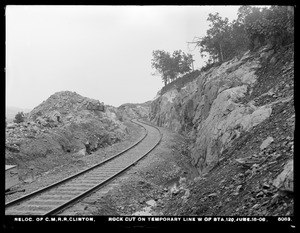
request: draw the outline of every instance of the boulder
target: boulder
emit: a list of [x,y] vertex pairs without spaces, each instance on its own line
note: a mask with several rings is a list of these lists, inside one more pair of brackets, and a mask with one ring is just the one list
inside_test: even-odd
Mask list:
[[14,129],[16,126],[16,124],[14,123],[8,123],[6,126],[7,129]]
[[76,153],[74,154],[77,156],[85,156],[86,154],[86,148],[84,148],[80,150]]
[[260,55],[261,58],[266,59],[267,59],[274,54],[274,50],[273,49],[271,50],[262,52]]
[[273,182],[273,185],[277,187],[279,189],[283,191],[293,192],[294,190],[294,173],[293,168],[294,164],[293,163],[293,159],[289,161],[288,161],[284,167],[283,171],[279,174]]
[[61,114],[57,111],[55,111],[57,110],[53,111],[48,114],[48,118],[54,122],[61,122],[62,118]]
[[41,117],[37,117],[36,120],[36,122],[44,126],[46,126],[48,124],[46,120],[45,119]]
[[277,61],[277,60],[275,56],[273,57],[272,58],[270,61],[271,64],[275,64]]
[[18,146],[14,144],[10,145],[6,145],[5,147],[7,147],[5,148],[12,152],[16,153],[20,152],[20,150],[19,146]]
[[264,140],[260,147],[261,150],[263,150],[269,146],[274,140],[273,137],[268,137],[268,138]]

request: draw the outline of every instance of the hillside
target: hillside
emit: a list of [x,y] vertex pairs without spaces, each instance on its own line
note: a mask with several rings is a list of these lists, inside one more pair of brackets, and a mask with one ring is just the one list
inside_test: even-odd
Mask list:
[[72,161],[72,158],[84,156],[91,153],[99,148],[108,146],[121,140],[126,134],[126,126],[116,118],[116,109],[112,107],[106,106],[96,100],[81,96],[75,92],[64,91],[53,94],[30,112],[24,122],[18,124],[12,123],[7,124],[6,131],[5,156],[6,160],[6,164],[11,164],[18,165],[19,172],[19,176],[23,181],[30,173],[29,167],[33,168],[37,174],[43,172],[60,164],[64,160]]
[[117,108],[117,114],[118,118],[120,121],[124,121],[132,119],[144,118],[146,119],[148,118],[150,109],[151,101],[147,101],[147,102],[139,104],[127,103],[123,104]]
[[151,105],[150,119],[153,123],[170,129],[186,136],[188,140],[188,153],[200,175],[189,188],[190,195],[188,199],[184,201],[179,197],[169,201],[164,214],[179,215],[286,215],[293,215],[293,163],[295,118],[294,99],[294,49],[292,45],[281,48],[277,53],[267,45],[256,52],[246,52],[240,59],[236,57],[231,60],[200,74],[196,79],[187,83],[181,89],[173,88],[157,96]]

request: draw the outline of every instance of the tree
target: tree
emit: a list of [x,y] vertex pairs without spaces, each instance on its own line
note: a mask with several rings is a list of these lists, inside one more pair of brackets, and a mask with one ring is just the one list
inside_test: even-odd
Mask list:
[[235,37],[234,33],[238,31],[239,28],[236,22],[234,25],[234,29],[231,24],[229,24],[228,18],[222,19],[219,15],[219,13],[212,14],[210,13],[207,19],[210,23],[210,27],[207,31],[207,35],[202,38],[198,38],[197,42],[191,42],[197,44],[195,45],[200,47],[200,53],[202,57],[209,53],[210,60],[222,62],[227,59],[231,57],[232,51],[234,51],[234,47],[231,39]]
[[262,30],[264,26],[263,25],[264,15],[266,14],[267,10],[266,8],[260,9],[262,8],[247,6],[242,6],[239,10],[240,14],[239,15],[240,18],[243,22],[247,36],[249,39],[249,44],[248,46],[250,50],[254,50],[259,47],[266,43],[266,38]]
[[[157,73],[161,75],[162,76],[162,80],[166,86],[169,81],[169,76],[170,74],[168,72],[170,65],[170,60],[171,58],[169,53],[162,50],[156,50],[152,52],[153,58],[151,61],[152,68],[156,69]],[[155,76],[156,74],[156,73],[154,74]]]
[[192,55],[188,54],[186,54],[180,50],[177,50],[173,52],[172,57],[169,53],[162,50],[156,50],[151,54],[153,54],[153,58],[151,61],[152,69],[153,67],[156,71],[157,72],[152,75],[160,74],[165,85],[166,85],[170,82],[174,81],[178,76],[180,74],[184,74],[190,71],[193,60]]
[[280,47],[294,42],[294,8],[290,6],[272,6],[269,8],[263,8],[248,6],[241,6],[238,10],[238,17],[230,23],[227,18],[223,19],[220,17],[219,13],[212,14],[210,13],[207,19],[210,23],[210,27],[207,31],[205,36],[201,38],[197,37],[194,38],[193,42],[187,42],[195,45],[200,48],[200,53],[201,57],[209,55],[208,64],[219,62],[223,62],[232,58],[246,51],[247,49],[254,50],[264,45],[269,44],[276,49]]
[[240,53],[245,52],[248,48],[249,40],[246,33],[244,24],[242,23],[237,19],[238,20],[233,20],[231,24],[230,25],[230,30],[231,36],[230,34],[231,45],[231,49],[232,53],[229,54],[230,58],[232,58]]
[[293,14],[290,14],[290,13],[287,6],[271,6],[264,16],[262,22],[263,28],[262,32],[265,36],[268,41],[274,48],[278,48],[280,47],[288,44],[294,42],[293,37],[294,39],[294,19]]
[[15,123],[19,123],[24,122],[25,117],[23,112],[18,112],[15,116],[15,120],[14,121]]
[[265,44],[269,44],[276,49],[280,47],[288,44],[294,42],[294,18],[293,9],[289,6],[272,6],[269,8],[259,8],[255,7],[243,6],[240,11],[240,17],[243,21],[245,26],[246,32],[250,40],[249,47],[252,51],[253,50]]
[[176,50],[178,51],[174,51],[172,56],[174,61],[175,65],[174,69],[176,70],[177,74],[184,74],[191,71],[191,66],[193,62],[193,58],[191,54],[186,54],[180,50]]

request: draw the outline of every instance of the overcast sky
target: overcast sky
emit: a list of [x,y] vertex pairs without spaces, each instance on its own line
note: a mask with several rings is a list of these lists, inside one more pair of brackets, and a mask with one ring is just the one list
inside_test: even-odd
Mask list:
[[160,77],[150,75],[155,71],[151,68],[152,50],[164,50],[171,53],[175,50],[180,50],[194,55],[194,68],[199,68],[205,63],[200,57],[199,50],[189,51],[187,41],[192,41],[195,36],[204,36],[208,27],[207,17],[209,13],[219,12],[222,17],[228,17],[230,21],[237,18],[237,10],[240,6],[6,6],[6,105],[33,109],[57,91],[74,91],[83,96],[96,99],[107,104],[117,107],[124,103],[141,103],[153,99],[163,85]]

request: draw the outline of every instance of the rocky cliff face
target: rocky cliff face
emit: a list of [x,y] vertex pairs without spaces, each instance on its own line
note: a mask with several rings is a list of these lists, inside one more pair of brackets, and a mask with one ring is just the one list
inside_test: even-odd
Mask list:
[[[184,133],[192,139],[190,149],[194,164],[202,175],[211,170],[222,158],[222,153],[225,149],[230,148],[233,142],[239,138],[242,133],[250,132],[254,127],[267,121],[274,112],[274,109],[279,105],[284,105],[293,101],[293,50],[288,49],[279,54],[274,55],[274,51],[267,47],[265,47],[255,53],[246,52],[241,58],[235,58],[209,70],[200,74],[196,79],[179,89],[174,88],[163,94],[158,94],[151,104],[150,117],[151,121],[157,125],[167,127],[175,131]],[[292,116],[294,110],[293,109],[289,111]]]
[[96,100],[81,96],[74,92],[65,91],[55,93],[29,113],[25,121],[19,124],[8,124],[6,128],[6,164],[16,164],[22,166],[22,161],[32,160],[53,155],[62,155],[69,154],[81,156],[88,154],[96,150],[100,147],[103,147],[121,140],[126,133],[126,127],[117,118],[117,108],[106,106]]

